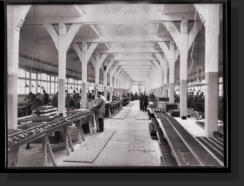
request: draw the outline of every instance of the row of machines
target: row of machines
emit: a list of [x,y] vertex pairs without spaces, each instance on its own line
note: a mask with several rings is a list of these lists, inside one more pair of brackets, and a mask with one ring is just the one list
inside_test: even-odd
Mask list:
[[187,167],[185,166],[198,167],[202,166],[211,167],[219,167],[223,166],[223,162],[220,160],[206,149],[201,143],[187,131],[185,129],[180,123],[167,113],[163,111],[159,112],[156,111],[155,114],[156,119],[158,122],[161,129],[162,129],[164,138],[166,139],[171,150],[171,153],[174,157],[176,161],[178,166],[180,166]]
[[14,130],[8,130],[8,141],[7,145],[8,153],[8,166],[12,167],[16,166],[18,157],[19,147],[25,144],[36,142],[41,142],[43,149],[44,166],[48,165],[47,164],[47,156],[49,155],[51,159],[54,166],[56,166],[55,160],[50,143],[50,137],[56,132],[62,132],[64,137],[65,146],[67,154],[74,150],[70,134],[70,127],[75,125],[78,129],[78,142],[80,143],[84,140],[84,136],[82,128],[82,124],[83,125],[88,123],[91,135],[94,131],[94,128],[98,127],[96,121],[94,113],[91,109],[76,109],[65,112],[65,116],[56,114],[52,114],[55,112],[55,108],[48,106],[37,109],[39,111],[35,111],[33,115],[29,117],[21,118],[18,121],[18,129]]
[[[153,102],[149,102],[148,109],[149,118],[151,119],[151,123],[149,125],[149,129],[152,139],[159,141],[159,145],[164,147],[164,149],[161,149],[162,153],[161,159],[164,159],[163,164],[173,166],[181,166],[185,167],[189,166],[194,167],[204,166],[209,167],[218,167],[223,166],[223,142],[221,145],[221,140],[214,138],[209,139],[202,137],[198,139],[192,136],[174,117],[178,117],[180,116],[177,104],[169,104],[165,98],[163,103],[159,99]],[[169,153],[173,158],[169,158]],[[208,146],[213,147],[215,147],[210,149]],[[168,147],[169,151],[165,152]],[[207,143],[209,140],[209,146]],[[164,157],[168,157],[165,160]]]
[[154,116],[154,111],[164,111],[168,112],[171,116],[175,117],[179,117],[180,115],[179,108],[178,104],[169,104],[169,99],[167,98],[158,98],[154,100],[150,100],[147,108],[148,112],[149,119],[153,118]]
[[123,103],[119,100],[114,100],[110,102],[107,102],[105,105],[105,117],[112,117],[118,113],[122,108],[123,107]]
[[122,98],[122,105],[125,106],[129,104],[130,98],[128,95],[123,95]]

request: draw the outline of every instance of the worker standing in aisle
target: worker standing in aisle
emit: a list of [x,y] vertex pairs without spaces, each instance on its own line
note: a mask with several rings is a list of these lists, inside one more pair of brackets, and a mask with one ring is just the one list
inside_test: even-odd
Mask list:
[[47,94],[45,90],[43,90],[43,101],[44,105],[48,105],[49,103],[49,95]]
[[98,92],[98,97],[96,101],[96,103],[94,109],[95,109],[95,113],[97,120],[99,128],[98,132],[103,132],[104,130],[104,123],[105,107],[105,99],[103,95],[102,96],[102,92]]
[[143,111],[147,111],[148,102],[148,98],[146,94],[147,93],[144,93],[144,97],[143,104],[144,102],[144,107]]

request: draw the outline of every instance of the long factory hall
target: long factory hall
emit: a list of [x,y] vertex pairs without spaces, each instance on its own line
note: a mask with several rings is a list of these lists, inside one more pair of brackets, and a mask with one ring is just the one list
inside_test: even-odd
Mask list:
[[108,167],[118,166],[125,167],[135,166],[150,167],[224,167],[226,163],[226,148],[223,95],[223,12],[221,4],[121,4],[66,5],[7,5],[7,12],[7,143],[7,157],[6,166],[11,168],[18,167],[85,167],[89,166]]

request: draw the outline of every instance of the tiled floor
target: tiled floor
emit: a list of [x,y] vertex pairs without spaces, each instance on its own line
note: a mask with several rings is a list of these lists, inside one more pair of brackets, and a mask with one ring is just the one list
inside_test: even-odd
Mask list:
[[[66,158],[66,154],[64,150],[59,151],[54,153],[58,166],[157,166],[161,165],[160,160],[160,152],[158,142],[151,139],[148,128],[149,120],[141,119],[140,121],[135,119],[144,114],[146,119],[147,112],[143,112],[139,110],[139,101],[135,101],[131,102],[129,106],[123,108],[124,110],[129,109],[129,114],[123,119],[105,119],[105,130],[115,130],[114,134],[93,163],[80,163],[62,162]],[[32,145],[32,149],[28,151],[22,149],[22,153],[20,153],[18,166],[41,166],[42,159],[41,154],[38,150],[40,147],[40,145]],[[74,147],[75,149],[79,148],[80,144],[75,144]]]

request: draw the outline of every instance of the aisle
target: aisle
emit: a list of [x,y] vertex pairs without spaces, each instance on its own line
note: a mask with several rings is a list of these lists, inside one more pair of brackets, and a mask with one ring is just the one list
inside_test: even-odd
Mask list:
[[128,115],[123,119],[105,119],[105,130],[115,130],[114,134],[109,141],[97,158],[93,163],[77,163],[59,161],[59,166],[160,166],[160,152],[157,141],[152,140],[149,133],[148,126],[149,120],[137,120],[138,116],[145,116],[142,118],[146,118],[147,112],[143,112],[139,110],[139,101],[133,101],[128,107],[124,107],[123,110],[129,110]]

